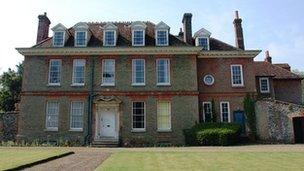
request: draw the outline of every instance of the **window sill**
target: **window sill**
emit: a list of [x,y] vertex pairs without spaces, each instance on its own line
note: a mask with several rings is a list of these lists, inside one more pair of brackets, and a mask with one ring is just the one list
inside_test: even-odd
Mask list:
[[58,128],[47,128],[43,131],[50,132],[58,132]]
[[144,44],[132,44],[132,46],[137,47],[142,47],[146,45]]
[[168,132],[172,132],[172,130],[170,129],[157,129],[157,132],[164,132],[164,133]]
[[85,86],[85,84],[71,84],[72,87],[81,87]]
[[243,85],[232,85],[232,88],[245,88],[245,86]]
[[157,86],[171,86],[171,84],[169,83],[158,83]]
[[76,128],[68,130],[71,132],[83,132],[83,129],[82,128],[78,129],[74,129]]
[[47,84],[48,87],[60,87],[60,84]]
[[269,90],[268,92],[262,92],[262,91],[259,93],[264,94],[270,94]]
[[114,87],[116,85],[114,84],[101,84],[102,87]]
[[131,132],[135,133],[139,133],[146,132],[146,130],[144,129],[132,129]]
[[145,84],[143,84],[133,83],[132,86],[145,86]]

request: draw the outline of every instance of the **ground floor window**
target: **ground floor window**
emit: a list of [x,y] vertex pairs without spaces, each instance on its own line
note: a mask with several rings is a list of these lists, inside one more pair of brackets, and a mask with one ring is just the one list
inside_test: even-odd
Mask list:
[[145,131],[145,103],[143,102],[133,102],[132,109],[132,129],[135,131]]
[[71,102],[70,121],[70,128],[71,130],[75,130],[82,131],[83,127],[83,117],[84,107],[84,103],[80,101],[75,101]]
[[58,130],[58,123],[59,107],[59,103],[57,102],[47,102],[46,111],[46,129],[50,130],[54,130],[54,131]]
[[211,122],[212,120],[212,106],[211,102],[203,102],[203,118],[204,122]]
[[221,118],[221,122],[230,122],[230,111],[229,102],[221,102],[220,104]]
[[160,132],[161,131],[171,130],[171,103],[168,101],[159,101],[157,105],[157,128]]

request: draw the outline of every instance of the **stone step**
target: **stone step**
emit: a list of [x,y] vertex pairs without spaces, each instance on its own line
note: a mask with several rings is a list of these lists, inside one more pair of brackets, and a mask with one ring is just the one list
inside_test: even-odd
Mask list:
[[119,143],[117,140],[101,140],[99,141],[93,141],[92,143],[92,147],[118,147]]

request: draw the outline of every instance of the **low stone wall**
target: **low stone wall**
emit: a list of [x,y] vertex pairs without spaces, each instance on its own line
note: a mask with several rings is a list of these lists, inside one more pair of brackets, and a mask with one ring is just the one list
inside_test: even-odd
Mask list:
[[18,113],[16,112],[6,112],[8,113],[4,113],[2,116],[3,131],[2,140],[7,141],[14,141],[16,138],[17,133],[18,129]]
[[271,143],[294,143],[294,139],[293,120],[292,122],[293,117],[304,116],[304,106],[294,104],[285,102],[268,99],[264,99],[256,102],[256,108],[257,135],[260,140]]

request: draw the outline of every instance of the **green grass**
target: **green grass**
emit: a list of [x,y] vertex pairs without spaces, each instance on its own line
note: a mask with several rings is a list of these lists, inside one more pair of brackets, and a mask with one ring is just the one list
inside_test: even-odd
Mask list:
[[111,170],[120,171],[118,170],[129,171],[155,170],[160,171],[164,170],[166,171],[202,170],[273,170],[277,171],[282,170],[304,170],[304,153],[298,152],[136,152],[125,151],[121,152],[118,152],[114,154],[96,169],[98,170],[113,171]]
[[3,170],[17,167],[26,164],[30,163],[51,157],[63,154],[69,152],[69,151],[65,149],[53,148],[0,148],[0,170]]

